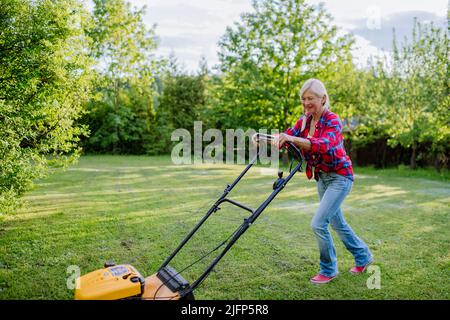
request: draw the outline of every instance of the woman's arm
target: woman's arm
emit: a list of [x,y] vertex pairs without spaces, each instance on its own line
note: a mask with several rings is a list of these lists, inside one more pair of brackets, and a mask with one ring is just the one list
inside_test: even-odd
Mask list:
[[280,148],[287,142],[291,142],[302,149],[309,152],[314,153],[328,153],[331,149],[335,147],[340,143],[342,143],[342,124],[338,117],[333,117],[327,121],[327,125],[321,134],[320,138],[307,138],[307,139],[290,135],[289,136],[289,132],[280,134],[278,137],[278,147]]
[[297,146],[298,147],[306,151],[310,151],[311,149],[311,144],[310,140],[303,138],[299,137],[295,137],[284,133],[281,133],[278,137],[278,147],[281,148],[286,142],[290,142]]

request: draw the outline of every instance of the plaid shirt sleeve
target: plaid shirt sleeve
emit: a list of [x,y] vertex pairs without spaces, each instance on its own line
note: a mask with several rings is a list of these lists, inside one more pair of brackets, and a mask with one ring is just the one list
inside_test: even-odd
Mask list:
[[339,145],[342,140],[342,129],[343,127],[341,122],[338,117],[332,117],[326,120],[325,126],[324,130],[319,138],[308,138],[311,143],[311,148],[310,153],[315,154],[321,154],[328,153],[334,148]]
[[289,128],[284,131],[285,134],[293,136],[299,136],[302,123],[305,119],[305,117],[303,116],[299,118],[293,127]]

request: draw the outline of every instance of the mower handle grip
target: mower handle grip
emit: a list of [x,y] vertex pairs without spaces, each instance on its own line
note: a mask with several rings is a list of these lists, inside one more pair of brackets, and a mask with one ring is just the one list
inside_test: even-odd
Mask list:
[[[303,159],[300,149],[291,142],[285,142],[284,146],[287,146],[287,149],[291,151],[296,159],[297,159],[300,163]],[[271,142],[276,139],[276,137],[272,135],[257,133],[252,136],[252,140],[257,143],[262,140],[263,140],[267,142]]]
[[258,143],[262,140],[267,142],[271,142],[276,139],[276,137],[272,135],[259,133],[257,133],[252,136],[252,141]]

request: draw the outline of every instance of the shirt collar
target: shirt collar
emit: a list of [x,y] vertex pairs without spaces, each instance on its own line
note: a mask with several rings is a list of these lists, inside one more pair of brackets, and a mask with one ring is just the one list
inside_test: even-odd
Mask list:
[[[330,112],[328,108],[326,109],[325,109],[320,118],[317,124],[320,125],[322,125],[325,121],[326,117],[327,117],[329,112]],[[307,123],[308,129],[312,119],[312,114],[309,114],[307,118]]]

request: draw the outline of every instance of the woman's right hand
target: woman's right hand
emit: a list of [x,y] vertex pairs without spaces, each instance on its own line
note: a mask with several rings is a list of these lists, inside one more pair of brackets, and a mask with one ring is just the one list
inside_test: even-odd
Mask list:
[[286,142],[290,142],[294,143],[294,139],[296,138],[285,133],[281,133],[277,138],[277,144],[279,149],[281,149],[284,145]]

